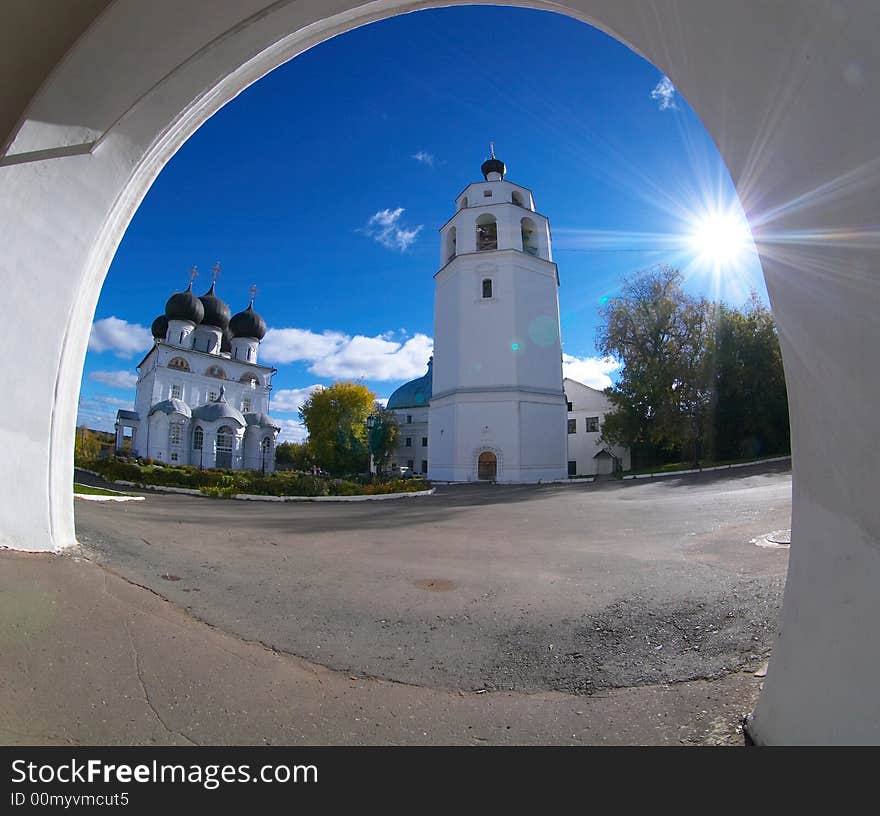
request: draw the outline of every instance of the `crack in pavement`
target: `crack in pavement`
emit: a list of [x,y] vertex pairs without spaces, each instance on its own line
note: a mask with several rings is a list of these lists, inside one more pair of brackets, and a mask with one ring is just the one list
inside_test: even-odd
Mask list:
[[136,674],[143,696],[144,700],[159,722],[170,735],[180,737],[193,746],[198,746],[198,743],[190,738],[184,733],[171,729],[154,704],[144,681],[140,665],[140,660],[138,651],[135,645],[130,626],[130,620],[125,620],[125,627],[131,648],[134,661]]

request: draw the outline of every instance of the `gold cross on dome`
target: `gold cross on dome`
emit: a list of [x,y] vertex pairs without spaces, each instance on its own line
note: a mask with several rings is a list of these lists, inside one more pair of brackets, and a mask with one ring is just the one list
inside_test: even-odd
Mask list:
[[193,265],[189,273],[189,278],[192,283],[195,279],[199,275],[197,266]]
[[255,298],[257,294],[258,290],[255,284],[250,287],[250,297],[252,302]]
[[221,265],[219,261],[216,261],[212,268],[212,281],[216,283],[216,281],[220,275],[222,269]]

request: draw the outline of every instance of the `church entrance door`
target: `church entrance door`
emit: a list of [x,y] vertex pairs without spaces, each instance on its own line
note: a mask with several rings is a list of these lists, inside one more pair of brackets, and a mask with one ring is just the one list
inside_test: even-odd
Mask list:
[[478,458],[478,479],[494,481],[497,476],[497,459],[494,453],[488,452],[482,452]]

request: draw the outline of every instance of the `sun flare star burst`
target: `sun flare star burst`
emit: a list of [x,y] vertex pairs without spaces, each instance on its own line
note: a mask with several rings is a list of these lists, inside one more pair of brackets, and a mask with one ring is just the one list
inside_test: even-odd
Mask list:
[[694,221],[689,241],[700,260],[707,261],[715,265],[726,265],[738,261],[750,246],[750,234],[747,226],[738,215],[727,212],[711,212]]

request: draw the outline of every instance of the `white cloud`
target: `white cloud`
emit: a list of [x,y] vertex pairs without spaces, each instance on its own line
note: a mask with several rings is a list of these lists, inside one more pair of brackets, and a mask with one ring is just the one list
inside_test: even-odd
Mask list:
[[316,360],[331,354],[350,339],[348,335],[341,332],[327,331],[318,334],[308,329],[269,329],[260,346],[260,353],[264,359],[277,363],[293,363],[303,360]]
[[436,162],[435,156],[429,152],[424,150],[421,150],[411,156],[412,158],[430,167],[434,167]]
[[133,410],[133,401],[129,399],[123,399],[115,397],[103,395],[99,395],[94,398],[95,402],[104,405],[109,405],[117,408],[121,408],[127,410]]
[[130,389],[134,388],[137,382],[137,376],[126,371],[94,371],[89,374],[89,379],[114,388],[123,389]]
[[407,250],[424,226],[420,225],[413,228],[406,228],[400,220],[405,208],[399,207],[393,210],[387,209],[381,210],[372,215],[362,231],[386,248],[398,250],[402,252]]
[[278,363],[289,363],[299,361],[313,361],[334,353],[351,338],[340,332],[326,331],[320,334],[305,329],[291,328],[283,329],[270,329],[261,343],[260,351],[263,359]]
[[281,428],[277,442],[303,442],[308,436],[308,432],[304,424],[298,421],[292,420],[280,420]]
[[424,375],[433,347],[433,340],[422,333],[396,340],[395,333],[386,333],[371,337],[359,335],[352,336],[338,332],[328,331],[318,334],[302,328],[270,329],[260,348],[263,360],[275,363],[302,361],[310,363],[308,371],[317,376],[332,378],[363,378],[369,380],[389,381],[410,379]]
[[563,354],[563,376],[572,379],[599,390],[609,387],[613,383],[608,375],[622,368],[622,363],[611,357],[591,357],[579,358],[573,355]]
[[668,77],[664,75],[659,81],[650,94],[652,99],[659,102],[659,110],[677,109],[677,105],[675,101],[676,89]]
[[370,380],[405,380],[421,376],[425,373],[428,359],[433,352],[433,340],[423,334],[417,334],[402,343],[391,339],[387,334],[374,337],[355,336],[333,353],[314,362],[309,371],[319,376],[342,378],[364,378]]
[[300,407],[311,394],[316,390],[321,390],[324,386],[319,384],[315,384],[304,388],[294,389],[283,389],[273,394],[271,402],[272,412],[298,412]]
[[92,351],[99,352],[111,351],[119,358],[130,358],[133,354],[146,351],[152,346],[153,340],[150,330],[138,324],[130,323],[113,316],[93,322],[88,348]]

